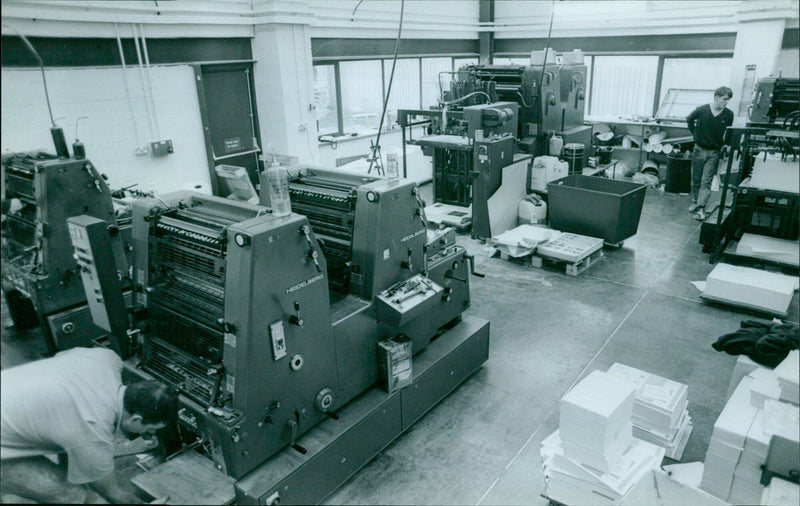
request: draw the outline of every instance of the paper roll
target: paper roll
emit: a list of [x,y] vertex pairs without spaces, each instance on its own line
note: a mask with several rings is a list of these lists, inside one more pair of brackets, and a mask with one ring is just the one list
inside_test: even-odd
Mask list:
[[673,149],[673,145],[671,144],[664,144],[663,143],[662,148],[663,153],[668,154],[672,153]]
[[653,145],[652,144],[653,152],[657,153],[661,153],[663,149],[663,145],[659,143]]
[[645,142],[643,147],[646,152],[653,152],[654,149],[652,144]]
[[666,132],[660,131],[662,132],[657,132],[650,135],[645,139],[645,142],[648,142],[652,144],[660,144],[660,143],[664,138],[665,140],[667,136]]

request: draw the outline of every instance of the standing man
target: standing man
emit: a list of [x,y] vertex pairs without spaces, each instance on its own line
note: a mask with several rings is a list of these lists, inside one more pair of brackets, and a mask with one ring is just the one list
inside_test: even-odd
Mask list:
[[[116,432],[128,435],[148,433],[174,423],[177,409],[177,393],[162,383],[155,381],[144,381],[125,386],[121,381],[122,361],[113,351],[103,348],[73,348],[49,358],[4,370],[0,373],[0,458],[3,462],[0,477],[0,492],[19,496],[39,502],[72,503],[94,502],[102,498],[115,503],[141,502],[130,489],[117,483],[114,473],[114,442]],[[44,456],[50,454],[66,454],[66,470]]]
[[698,107],[687,117],[688,129],[692,134],[695,142],[695,146],[692,154],[692,164],[691,193],[693,202],[689,209],[690,213],[695,213],[694,218],[701,221],[707,218],[706,207],[711,194],[711,185],[713,177],[717,171],[726,128],[733,124],[733,112],[726,107],[732,96],[732,90],[725,86],[715,89],[713,102]]

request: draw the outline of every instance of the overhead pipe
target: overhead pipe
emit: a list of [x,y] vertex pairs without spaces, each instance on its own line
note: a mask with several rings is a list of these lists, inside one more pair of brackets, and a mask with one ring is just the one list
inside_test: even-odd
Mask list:
[[156,140],[161,140],[160,130],[157,115],[157,111],[154,100],[151,81],[150,65],[147,47],[147,44],[144,32],[144,27],[142,23],[139,24],[140,35],[144,56],[147,80],[147,85],[149,93],[151,106],[153,111],[153,118],[155,126]]
[[152,141],[159,140],[155,138],[155,129],[153,124],[153,120],[151,115],[145,81],[143,60],[138,40],[138,35],[136,25],[132,23],[131,25],[133,32],[134,43],[136,50],[140,79],[141,81],[143,94],[145,99],[145,103],[149,127],[152,138],[151,138]]
[[136,148],[137,150],[141,149],[141,142],[138,133],[135,117],[135,113],[129,87],[127,76],[127,69],[122,44],[117,23],[114,23],[114,25],[118,47],[120,55],[126,94],[134,127],[134,132],[136,140]]

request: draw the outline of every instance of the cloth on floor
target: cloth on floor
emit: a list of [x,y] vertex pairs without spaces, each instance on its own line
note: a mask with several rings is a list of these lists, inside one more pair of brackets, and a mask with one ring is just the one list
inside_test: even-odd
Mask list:
[[721,336],[712,346],[716,351],[724,351],[731,355],[746,355],[755,362],[768,367],[775,368],[791,351],[800,348],[800,338],[798,334],[800,328],[797,324],[764,322],[753,320],[747,320],[740,323],[740,329],[735,332]]

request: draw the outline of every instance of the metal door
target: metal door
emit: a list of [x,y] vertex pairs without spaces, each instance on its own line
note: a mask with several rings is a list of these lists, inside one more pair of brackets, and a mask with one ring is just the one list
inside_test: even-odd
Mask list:
[[231,165],[245,168],[255,188],[258,188],[259,174],[263,169],[259,157],[261,150],[259,143],[260,135],[254,89],[253,72],[253,62],[247,62],[194,64],[199,102],[204,131],[208,164],[213,193],[217,195],[226,196],[226,187],[224,182],[220,182],[215,170],[218,165]]

